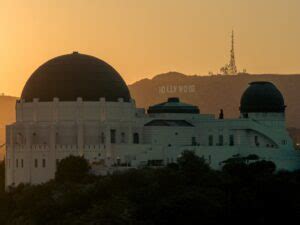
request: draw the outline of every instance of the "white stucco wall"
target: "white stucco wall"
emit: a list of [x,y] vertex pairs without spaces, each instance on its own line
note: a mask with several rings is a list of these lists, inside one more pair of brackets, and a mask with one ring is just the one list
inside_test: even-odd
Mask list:
[[[300,154],[293,149],[293,144],[285,128],[284,114],[257,114],[249,115],[249,118],[226,119],[222,120],[215,119],[213,115],[195,114],[145,114],[144,109],[136,109],[134,101],[124,103],[121,98],[118,102],[107,102],[102,98],[97,102],[85,102],[79,97],[76,102],[60,102],[58,98],[50,102],[39,102],[37,98],[32,102],[19,101],[16,105],[17,119],[15,123],[7,126],[6,131],[7,136],[6,161],[6,186],[17,185],[21,183],[29,183],[38,184],[54,178],[57,160],[60,160],[70,155],[84,155],[94,166],[95,173],[100,173],[104,171],[112,171],[117,168],[136,167],[142,166],[154,160],[160,161],[164,164],[175,162],[183,150],[192,150],[207,160],[213,168],[219,169],[221,162],[237,154],[245,155],[256,154],[262,158],[275,161],[279,169],[288,169],[292,170],[300,168]],[[143,126],[154,119],[165,120],[184,120],[193,126]],[[209,136],[213,136],[213,146],[209,145]],[[138,136],[139,142],[134,144],[135,132]],[[230,145],[230,135],[233,135],[234,144]],[[223,144],[219,143],[219,136],[223,136]],[[259,141],[259,145],[255,144],[255,140]],[[115,137],[110,136],[114,133]]]

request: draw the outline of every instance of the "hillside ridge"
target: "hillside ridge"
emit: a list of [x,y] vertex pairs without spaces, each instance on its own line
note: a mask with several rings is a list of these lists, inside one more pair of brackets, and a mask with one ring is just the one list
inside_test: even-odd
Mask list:
[[242,74],[233,76],[227,75],[214,75],[210,76],[192,75],[188,75],[177,72],[168,72],[157,75],[150,79],[143,79],[128,86],[132,96],[136,101],[138,107],[147,108],[151,105],[165,101],[169,97],[179,97],[182,101],[193,104],[198,105],[202,113],[209,113],[217,115],[222,108],[226,118],[235,118],[239,116],[239,109],[240,99],[248,84],[254,81],[269,81],[273,83],[277,86],[284,96],[287,107],[286,113],[287,117],[287,123],[288,127],[295,127],[300,128],[300,106],[299,104],[300,94],[298,90],[300,90],[300,74]]

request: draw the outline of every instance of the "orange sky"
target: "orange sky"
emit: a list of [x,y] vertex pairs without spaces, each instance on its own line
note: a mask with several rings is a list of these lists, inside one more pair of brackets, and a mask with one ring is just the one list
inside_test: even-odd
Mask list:
[[75,50],[87,54],[91,54],[108,62],[119,71],[128,84],[140,79],[169,71],[177,71],[189,74],[206,74],[210,71],[217,72],[228,60],[229,54],[230,32],[233,27],[236,34],[236,52],[237,64],[239,69],[247,68],[248,72],[259,73],[300,73],[300,63],[299,59],[300,51],[300,0],[294,0],[122,0],[0,0],[0,91],[10,95],[20,95],[23,87],[30,74],[40,65],[49,59],[62,54],[70,53]]

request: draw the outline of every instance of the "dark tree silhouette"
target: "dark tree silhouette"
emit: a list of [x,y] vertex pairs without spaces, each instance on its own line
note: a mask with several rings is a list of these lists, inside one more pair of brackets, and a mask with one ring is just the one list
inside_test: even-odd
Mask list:
[[83,157],[73,156],[68,156],[60,161],[57,166],[57,170],[55,175],[55,179],[58,181],[63,182],[82,182],[86,175],[87,176],[90,169],[89,163]]
[[7,225],[64,225],[68,224],[119,225],[127,224],[132,225],[170,225],[193,224],[213,225],[238,224],[273,224],[286,222],[287,218],[292,221],[299,219],[300,205],[300,172],[291,172],[285,171],[275,172],[275,166],[272,162],[261,160],[254,156],[242,157],[238,155],[224,162],[223,170],[219,171],[211,170],[203,158],[196,156],[194,152],[185,151],[177,161],[166,167],[154,168],[148,167],[130,170],[105,176],[93,176],[89,174],[89,167],[87,161],[81,157],[70,156],[59,163],[56,179],[41,185],[20,185],[7,192],[0,192],[0,224]]

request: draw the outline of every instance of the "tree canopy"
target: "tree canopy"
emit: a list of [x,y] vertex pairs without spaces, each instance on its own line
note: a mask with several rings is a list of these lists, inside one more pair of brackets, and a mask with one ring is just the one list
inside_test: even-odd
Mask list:
[[[184,152],[177,162],[161,168],[155,168],[147,167],[139,169],[134,169],[105,176],[94,176],[89,174],[89,167],[84,158],[72,156],[60,161],[55,179],[44,184],[38,185],[20,185],[7,192],[0,192],[0,224],[7,225],[74,225],[99,225],[156,225],[207,224],[211,225],[234,224],[265,224],[276,223],[299,218],[300,206],[300,172],[275,171],[274,163],[251,156],[251,160],[228,160],[221,171],[213,171],[203,158],[198,157],[192,152]],[[2,180],[4,174],[0,172]]]
[[72,155],[63,159],[58,163],[56,172],[55,177],[55,179],[59,182],[80,182],[85,178],[88,173],[90,169],[89,163],[82,157],[72,156]]

